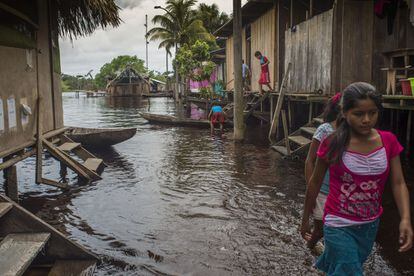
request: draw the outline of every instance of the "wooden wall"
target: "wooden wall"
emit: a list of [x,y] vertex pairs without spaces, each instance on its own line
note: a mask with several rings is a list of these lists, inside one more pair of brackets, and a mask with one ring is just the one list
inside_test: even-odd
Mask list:
[[331,94],[332,43],[333,10],[332,9],[295,26],[295,29],[290,29],[285,32],[285,69],[290,61],[292,64],[289,80],[287,86],[287,90],[291,93],[311,93],[320,89],[326,94]]
[[408,7],[404,5],[399,8],[394,22],[394,26],[392,34],[388,34],[387,27],[387,18],[381,19],[376,16],[373,17],[374,25],[373,49],[372,74],[372,81],[379,91],[386,92],[386,72],[379,70],[387,66],[384,59],[383,52],[389,51],[401,48],[414,48],[414,27],[409,20],[409,11]]
[[259,89],[258,81],[260,77],[261,68],[259,60],[255,58],[254,53],[259,50],[262,54],[268,58],[270,62],[269,66],[271,85],[273,88],[275,84],[275,72],[276,65],[278,61],[275,55],[276,43],[276,8],[273,8],[263,15],[251,24],[251,49],[252,57],[251,55],[252,73],[252,91],[258,91]]
[[343,4],[342,37],[342,46],[340,90],[341,90],[353,82],[359,81],[372,82],[372,64],[373,42],[373,18],[374,14],[373,9],[373,1],[354,1],[346,0]]
[[[226,73],[226,90],[230,90],[234,89],[234,58],[233,39],[233,35],[226,40],[226,65],[225,69]],[[242,59],[246,60],[246,33],[245,28],[243,28],[242,33]]]
[[[0,66],[0,97],[2,101],[3,120],[0,124],[4,126],[4,130],[0,130],[0,157],[5,152],[33,140],[36,132],[36,119],[38,111],[36,104],[38,95],[42,96],[43,102],[42,112],[43,118],[43,131],[46,132],[63,126],[63,113],[61,99],[60,82],[60,78],[59,74],[53,73],[50,60],[50,41],[49,26],[47,10],[47,0],[38,0],[39,14],[39,29],[37,33],[37,46],[39,50],[37,56],[38,63],[36,63],[36,51],[33,49],[26,49],[2,46],[0,44],[0,59],[2,62]],[[9,119],[9,114],[12,109],[7,103],[8,99],[14,99],[15,119],[16,125],[13,127],[13,121],[11,114]],[[32,115],[28,116],[24,116],[22,112],[22,104],[28,105],[32,111]]]

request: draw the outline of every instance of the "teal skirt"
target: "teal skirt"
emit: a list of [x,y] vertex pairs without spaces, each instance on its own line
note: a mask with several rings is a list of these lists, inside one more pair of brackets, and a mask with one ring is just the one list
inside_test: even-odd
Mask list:
[[346,227],[334,227],[324,226],[324,233],[325,249],[322,255],[318,259],[315,266],[326,273],[330,276],[345,276],[349,275],[356,276],[363,276],[363,265],[371,252],[377,233],[379,223],[379,219],[366,224]]

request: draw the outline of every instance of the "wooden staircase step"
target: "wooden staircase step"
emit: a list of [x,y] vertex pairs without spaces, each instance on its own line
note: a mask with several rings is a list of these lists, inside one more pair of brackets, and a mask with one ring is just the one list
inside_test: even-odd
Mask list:
[[99,171],[101,166],[103,166],[103,160],[98,158],[89,158],[83,163],[83,167],[84,166],[90,170],[94,171],[95,172]]
[[285,156],[288,155],[287,152],[287,148],[284,146],[272,146],[271,148],[277,152],[279,152],[281,154]]
[[317,117],[313,118],[313,120],[314,122],[319,124],[323,124],[324,122],[323,118]]
[[81,146],[81,144],[79,143],[74,143],[76,142],[70,143],[72,142],[68,142],[64,143],[62,145],[58,146],[58,149],[62,151],[69,152]]
[[0,244],[0,275],[5,276],[15,276],[23,274],[45,245],[48,240],[50,236],[50,233],[35,233],[31,234],[10,234],[5,237]]
[[311,140],[303,136],[289,136],[288,139],[293,142],[301,146],[304,146],[311,143]]
[[316,128],[314,127],[301,127],[301,129],[302,131],[307,133],[313,136],[316,131]]
[[88,275],[92,275],[96,265],[96,261],[92,260],[57,260],[50,271],[48,275],[49,276],[63,276],[61,275],[69,276]]
[[12,209],[13,205],[10,203],[5,202],[1,202],[0,205],[0,218],[4,215],[11,209]]

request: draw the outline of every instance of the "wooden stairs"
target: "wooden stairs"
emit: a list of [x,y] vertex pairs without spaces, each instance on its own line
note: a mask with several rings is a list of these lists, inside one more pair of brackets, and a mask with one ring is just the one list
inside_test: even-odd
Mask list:
[[271,147],[271,148],[279,153],[284,156],[292,156],[294,157],[308,148],[312,141],[312,138],[318,126],[323,123],[323,119],[319,117],[315,117],[317,118],[313,118],[311,122],[300,128],[287,136],[287,142],[285,138],[281,140]]
[[246,120],[251,116],[253,116],[261,120],[263,120],[269,122],[269,119],[266,118],[255,112],[264,102],[265,100],[269,98],[270,92],[266,92],[262,95],[258,94],[251,94],[246,97],[246,103],[244,113],[244,119]]
[[31,276],[84,275],[92,275],[96,265],[98,258],[77,244],[68,239],[55,229],[9,199],[7,197],[0,195],[0,275],[5,276],[21,276],[19,275]]
[[61,174],[63,174],[61,181],[57,181],[41,178],[41,183],[63,188],[68,188],[68,184],[66,180],[66,167],[69,168],[78,174],[80,178],[89,182],[101,179],[100,175],[106,165],[103,161],[82,147],[81,143],[76,143],[64,134],[60,134],[60,135],[47,139],[42,140],[43,147],[55,158],[60,161],[63,167],[61,170]]

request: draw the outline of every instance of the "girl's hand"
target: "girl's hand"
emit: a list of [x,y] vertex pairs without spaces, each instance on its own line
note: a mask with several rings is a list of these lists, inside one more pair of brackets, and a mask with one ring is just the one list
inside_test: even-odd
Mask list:
[[400,232],[399,243],[400,245],[399,252],[404,252],[409,250],[412,248],[413,238],[413,232],[411,224],[412,223],[408,220],[403,220],[400,222],[399,231]]
[[309,220],[303,220],[301,226],[300,230],[302,238],[308,241],[311,239],[312,234],[311,229],[309,224]]

